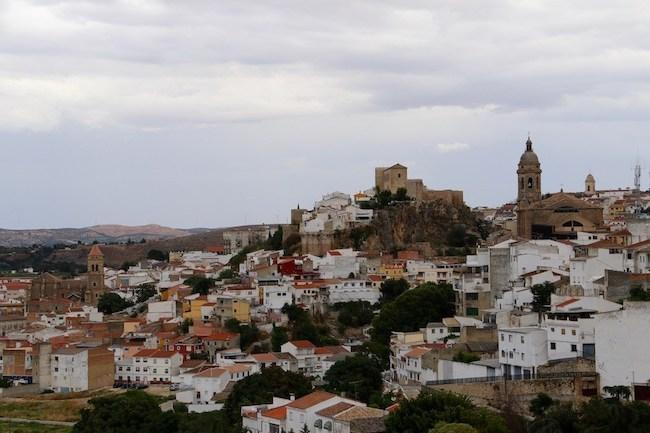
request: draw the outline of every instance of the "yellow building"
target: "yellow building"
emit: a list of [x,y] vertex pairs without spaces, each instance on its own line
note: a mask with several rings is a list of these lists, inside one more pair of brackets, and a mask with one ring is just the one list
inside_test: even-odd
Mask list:
[[239,299],[226,295],[219,295],[216,300],[214,309],[216,317],[222,325],[229,320],[233,318],[243,323],[250,323],[250,305],[247,301]]
[[193,322],[198,323],[202,320],[201,306],[207,303],[208,301],[206,296],[188,296],[183,299],[183,319],[191,319]]
[[404,278],[405,274],[405,269],[403,265],[398,263],[399,264],[382,264],[378,270],[378,274],[388,279],[400,279]]

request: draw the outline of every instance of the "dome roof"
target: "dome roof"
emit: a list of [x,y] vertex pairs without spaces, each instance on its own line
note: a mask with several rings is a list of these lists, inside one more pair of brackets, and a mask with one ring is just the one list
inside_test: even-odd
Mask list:
[[520,165],[540,165],[538,157],[532,148],[532,142],[529,136],[526,145],[526,151],[522,155],[520,159]]
[[595,180],[594,176],[590,173],[586,176],[585,182],[595,182]]

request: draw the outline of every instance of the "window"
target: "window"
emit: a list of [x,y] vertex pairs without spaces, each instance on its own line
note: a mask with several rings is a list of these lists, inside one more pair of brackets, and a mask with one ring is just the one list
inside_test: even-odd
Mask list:
[[504,334],[501,334],[500,337],[501,341],[504,341]]
[[555,342],[551,342],[550,345],[550,349],[552,350],[556,350],[556,344]]
[[525,342],[524,336],[521,336],[521,343],[524,344]]
[[571,352],[577,352],[577,345],[573,344],[571,346]]
[[512,342],[512,335],[508,335],[508,341],[511,342]]
[[566,334],[566,331],[563,327],[561,330],[561,334],[564,335]]
[[576,334],[576,330],[574,329],[573,328],[571,332],[574,337]]
[[524,358],[524,353],[521,353],[521,359],[523,362]]

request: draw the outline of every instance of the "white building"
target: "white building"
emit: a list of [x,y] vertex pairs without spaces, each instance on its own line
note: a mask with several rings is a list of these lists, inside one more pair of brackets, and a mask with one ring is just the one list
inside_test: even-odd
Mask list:
[[531,378],[535,376],[538,367],[548,363],[547,337],[547,333],[546,329],[535,327],[525,327],[523,328],[513,328],[499,329],[499,361],[503,368],[504,374],[508,377],[518,377]]
[[647,343],[650,326],[650,302],[625,302],[623,310],[597,315],[595,321],[596,369],[600,377],[601,387],[616,386],[627,386],[633,388],[633,395],[647,395],[650,387],[650,347]]
[[331,305],[338,303],[353,302],[359,301],[368,302],[373,305],[379,302],[381,296],[381,292],[377,286],[370,280],[354,279],[339,280],[328,285],[328,303]]
[[152,302],[147,305],[148,309],[146,316],[147,323],[156,322],[162,320],[174,319],[177,315],[176,301],[160,301],[158,302]]
[[123,360],[124,364],[118,366],[115,375],[117,380],[121,382],[126,382],[147,384],[156,383],[168,384],[172,382],[172,377],[178,375],[183,361],[183,355],[179,353],[154,349],[145,349],[134,354],[131,359]]

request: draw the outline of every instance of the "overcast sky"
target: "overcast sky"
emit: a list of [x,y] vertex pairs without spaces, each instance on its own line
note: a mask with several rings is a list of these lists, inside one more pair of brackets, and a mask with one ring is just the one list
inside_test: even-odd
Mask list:
[[[212,227],[261,222],[286,222],[291,206],[311,207],[322,194],[338,190],[350,193],[373,186],[375,165],[407,164],[410,177],[422,178],[430,188],[463,188],[468,205],[496,205],[513,199],[516,193],[515,169],[529,130],[543,165],[543,191],[581,190],[587,172],[592,171],[600,187],[625,187],[631,185],[635,158],[650,162],[650,9],[646,1],[442,1],[108,0],[0,0],[0,228],[77,227],[103,223],[141,224],[156,223],[179,227]],[[645,166],[643,185],[647,188],[649,166]]]

